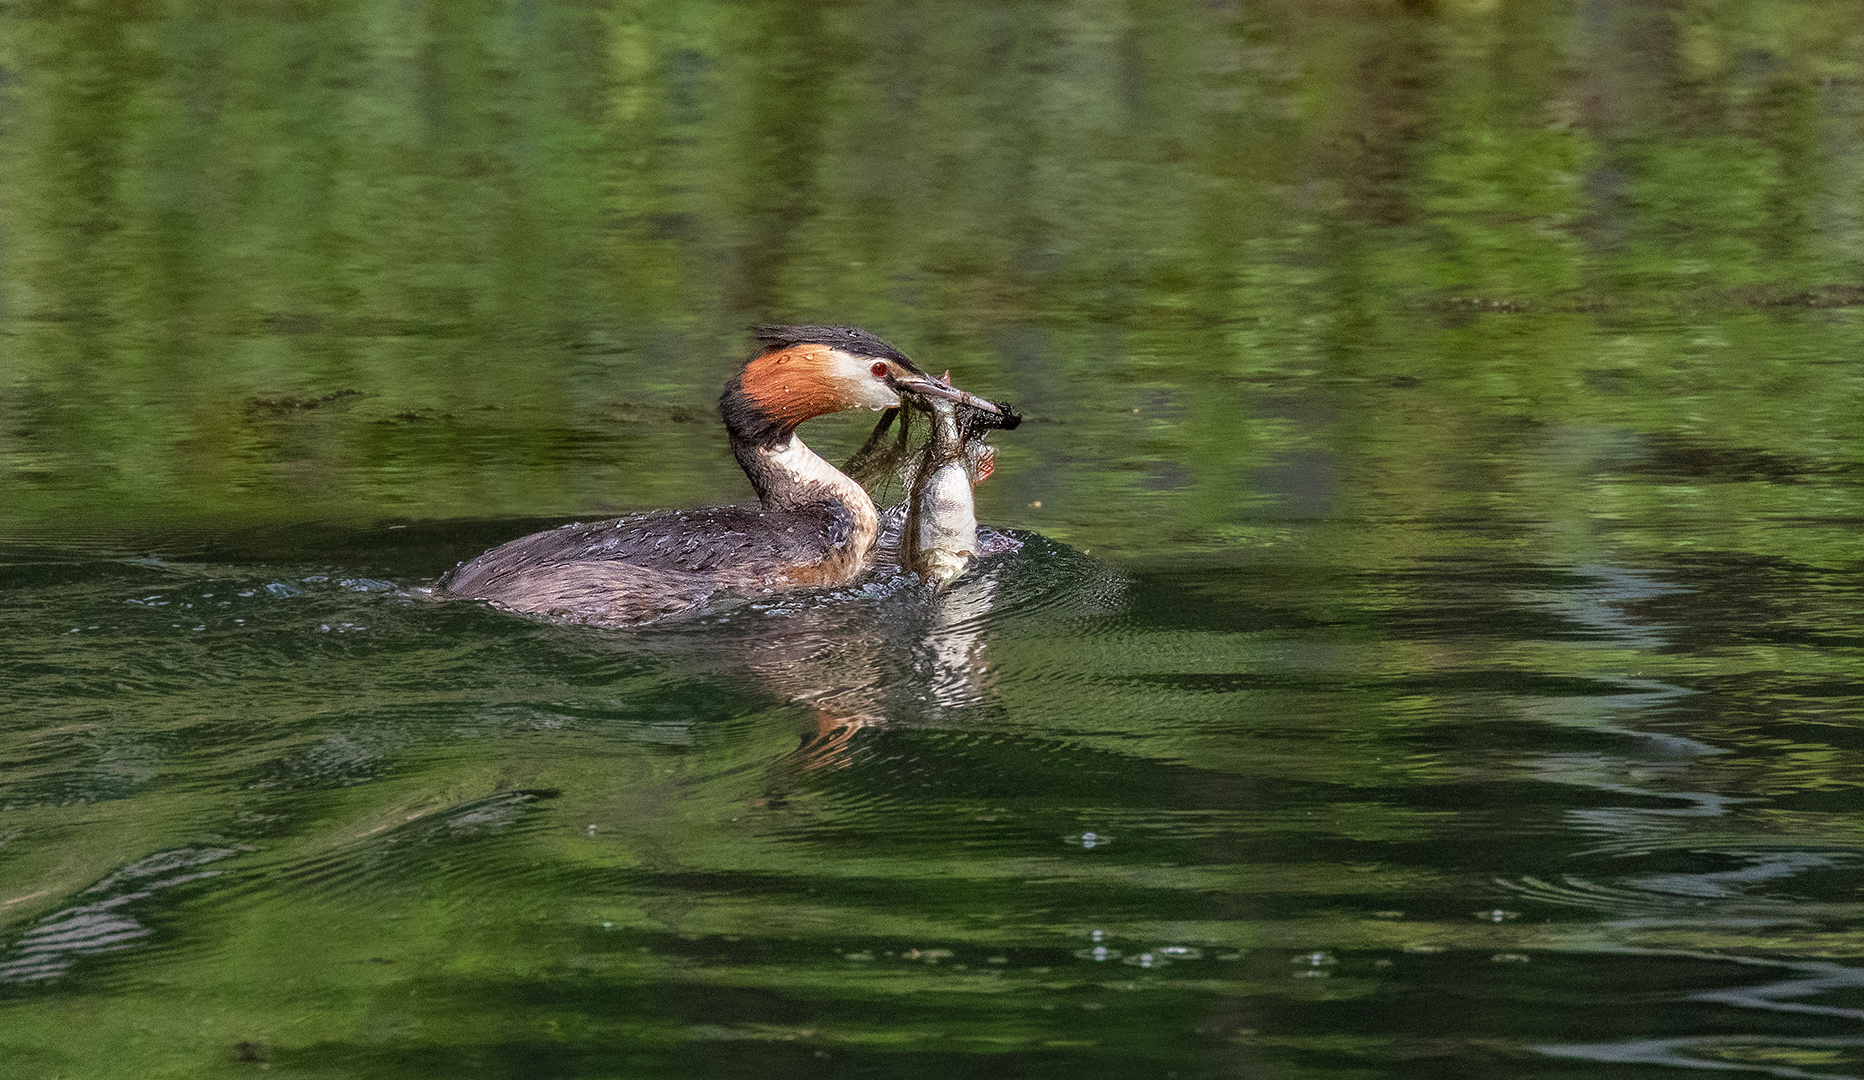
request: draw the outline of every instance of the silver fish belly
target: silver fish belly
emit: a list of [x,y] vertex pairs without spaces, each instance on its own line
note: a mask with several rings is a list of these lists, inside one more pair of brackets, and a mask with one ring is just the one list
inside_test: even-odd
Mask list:
[[956,403],[939,399],[923,400],[932,417],[932,435],[925,450],[911,464],[910,475],[906,477],[910,494],[901,547],[902,564],[939,587],[961,575],[977,555],[978,543],[973,484],[979,468],[988,462],[992,453],[979,436],[968,441],[958,422]]
[[[937,589],[962,575],[976,557],[1012,550],[1021,545],[1012,538],[978,528],[972,489],[993,472],[995,451],[985,441],[989,430],[1017,428],[1023,418],[1006,402],[995,402],[987,409],[933,395],[903,393],[901,407],[885,413],[866,442],[848,461],[842,470],[862,484],[874,483],[890,473],[899,477],[907,496],[884,514],[879,551],[902,568],[918,574]],[[917,440],[910,431],[913,417],[925,417],[929,431]]]

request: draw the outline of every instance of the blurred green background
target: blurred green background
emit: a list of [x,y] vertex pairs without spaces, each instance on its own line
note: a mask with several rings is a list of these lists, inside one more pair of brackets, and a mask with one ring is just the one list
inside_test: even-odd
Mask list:
[[[1856,304],[1864,300],[1864,6],[1782,0],[1654,2],[547,2],[12,2],[0,13],[0,535],[70,537],[234,524],[562,516],[746,498],[711,410],[755,320],[862,324],[977,392],[1018,401],[1038,422],[1003,438],[999,479],[979,490],[985,518],[1142,562],[1230,552],[1279,539],[1254,513],[1265,503],[1328,516],[1487,513],[1538,523],[1550,559],[1583,519],[1692,520],[1710,545],[1772,544],[1751,515],[1828,513],[1857,488],[1744,487],[1738,516],[1695,474],[1664,484],[1589,484],[1585,465],[1634,443],[1741,479],[1768,470],[1851,477],[1864,468]],[[863,420],[815,424],[830,452],[852,446]]]

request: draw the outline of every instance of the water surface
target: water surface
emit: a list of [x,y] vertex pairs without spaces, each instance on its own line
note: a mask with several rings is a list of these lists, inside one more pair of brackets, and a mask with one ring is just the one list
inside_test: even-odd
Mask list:
[[[0,1059],[20,1077],[1064,1077],[1862,1076],[1864,578],[1864,265],[1864,21],[1816,3],[1548,4],[375,4],[10,6],[0,21]],[[567,520],[748,497],[711,410],[755,320],[856,322],[1031,420],[1004,434],[979,517],[1025,541],[937,596],[885,573],[839,590],[743,599],[635,632],[556,626],[426,594],[440,572],[500,541]],[[831,457],[857,446],[867,421],[851,416],[805,431]]]

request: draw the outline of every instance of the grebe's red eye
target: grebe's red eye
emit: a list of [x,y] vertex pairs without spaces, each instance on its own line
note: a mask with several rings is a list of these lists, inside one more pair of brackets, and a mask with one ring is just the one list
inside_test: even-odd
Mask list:
[[884,377],[888,374],[888,365],[883,362],[875,362],[870,369],[871,373],[877,378]]

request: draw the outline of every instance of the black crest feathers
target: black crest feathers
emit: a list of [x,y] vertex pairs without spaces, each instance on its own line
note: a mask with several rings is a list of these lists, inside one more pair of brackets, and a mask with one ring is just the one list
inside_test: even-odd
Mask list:
[[766,324],[750,327],[752,335],[766,353],[805,344],[823,345],[856,355],[895,361],[913,372],[919,370],[908,357],[873,334],[855,327],[810,325],[800,326]]

